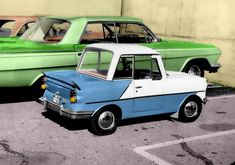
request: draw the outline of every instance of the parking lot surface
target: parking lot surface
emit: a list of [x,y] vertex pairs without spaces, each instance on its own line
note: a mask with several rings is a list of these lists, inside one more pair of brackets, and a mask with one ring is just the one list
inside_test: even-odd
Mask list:
[[12,93],[8,93],[7,99],[1,94],[0,100],[4,100],[0,105],[0,165],[16,164],[27,165],[37,165],[46,164],[50,165],[97,164],[133,165],[134,164],[181,164],[186,165],[190,164],[231,165],[235,163],[235,95],[231,93],[225,96],[223,92],[208,92],[208,103],[204,105],[202,113],[198,120],[192,123],[182,123],[165,116],[157,116],[123,121],[114,134],[107,136],[96,136],[89,132],[88,121],[75,121],[67,120],[53,113],[49,113],[44,111],[42,106],[29,97],[20,95],[16,98],[11,98]]

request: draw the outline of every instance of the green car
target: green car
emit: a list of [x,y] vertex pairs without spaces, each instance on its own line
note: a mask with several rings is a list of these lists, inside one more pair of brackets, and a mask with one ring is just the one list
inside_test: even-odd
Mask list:
[[92,43],[133,43],[145,45],[158,51],[161,55],[166,69],[168,70],[181,71],[201,76],[204,76],[204,71],[216,72],[220,66],[217,62],[221,53],[219,49],[213,45],[189,42],[167,40],[163,40],[155,36],[151,30],[143,24],[142,20],[131,17],[109,17],[101,16],[99,17],[75,17],[71,18],[59,17],[45,17],[40,19],[19,38],[4,38],[0,39],[0,87],[18,87],[31,86],[38,83],[43,76],[42,72],[53,70],[75,69],[80,56],[85,46]]

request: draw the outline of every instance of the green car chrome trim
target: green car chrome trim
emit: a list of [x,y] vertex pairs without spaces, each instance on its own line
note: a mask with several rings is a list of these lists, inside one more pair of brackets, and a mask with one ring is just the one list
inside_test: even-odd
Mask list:
[[[117,24],[136,24],[148,33],[144,35],[146,40],[143,44],[142,42],[137,43],[156,50],[161,54],[166,70],[183,71],[190,62],[198,60],[206,60],[208,65],[205,69],[212,72],[216,72],[220,66],[217,62],[221,53],[219,49],[213,45],[183,41],[165,40],[158,39],[148,27],[144,25],[142,20],[137,18],[131,17],[105,16],[72,17],[62,17],[48,16],[40,19],[19,38],[15,37],[4,38],[0,38],[0,87],[13,87],[30,86],[42,76],[42,72],[51,70],[66,69],[74,69],[79,60],[80,55],[87,44],[80,44],[82,35],[90,32],[85,30],[89,23],[100,23],[103,27],[103,24],[110,26],[109,24],[114,25],[114,38],[109,38],[115,40],[115,42],[122,42],[117,33]],[[56,43],[50,42],[39,42],[30,40],[30,34],[39,26],[42,21],[61,21],[69,24],[68,30],[64,34],[63,38]],[[146,36],[146,35],[151,38],[150,42]],[[130,40],[129,43],[135,43],[134,41]],[[49,33],[49,31],[45,33],[45,35]]]

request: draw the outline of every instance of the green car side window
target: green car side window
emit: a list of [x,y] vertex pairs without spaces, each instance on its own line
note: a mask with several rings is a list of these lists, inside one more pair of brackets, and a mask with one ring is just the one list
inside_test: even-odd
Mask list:
[[81,39],[80,43],[83,44],[87,44],[103,42],[111,42],[116,43],[116,39],[114,27],[114,23],[88,23],[88,24],[82,36],[81,35]]

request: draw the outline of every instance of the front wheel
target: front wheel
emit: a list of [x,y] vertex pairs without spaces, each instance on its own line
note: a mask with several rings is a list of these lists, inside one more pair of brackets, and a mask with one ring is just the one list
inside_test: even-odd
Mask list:
[[98,135],[106,135],[114,133],[116,131],[119,121],[118,115],[110,110],[102,110],[98,112],[93,116],[91,118],[91,127],[93,132]]
[[182,105],[181,106],[179,112],[179,120],[185,122],[192,122],[196,120],[200,115],[202,108],[202,102],[198,99],[193,97],[189,97],[191,98],[186,99]]
[[189,74],[198,76],[203,77],[204,77],[204,70],[202,66],[198,64],[192,64],[188,66],[187,67],[184,71]]

